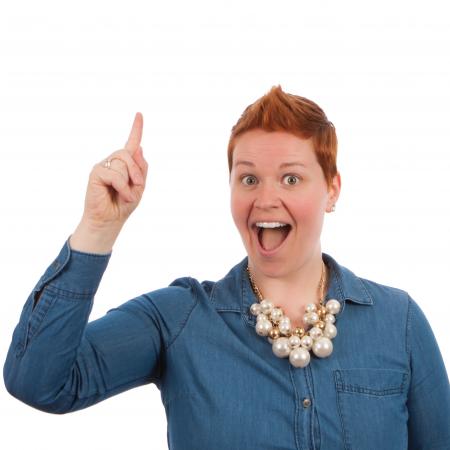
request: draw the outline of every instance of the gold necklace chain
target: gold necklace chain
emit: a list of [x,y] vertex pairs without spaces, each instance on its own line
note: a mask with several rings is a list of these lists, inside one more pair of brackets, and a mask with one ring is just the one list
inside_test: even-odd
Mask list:
[[[324,301],[324,297],[325,285],[328,278],[327,274],[326,267],[322,260],[322,267],[321,276],[317,290],[318,292],[319,303],[322,307]],[[252,288],[259,301],[263,300],[263,294],[257,286],[254,280],[248,265],[246,268]]]

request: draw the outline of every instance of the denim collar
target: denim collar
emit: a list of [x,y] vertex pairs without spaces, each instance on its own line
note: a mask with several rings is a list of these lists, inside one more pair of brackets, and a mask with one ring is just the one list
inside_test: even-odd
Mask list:
[[[258,300],[252,289],[246,270],[248,262],[248,257],[245,257],[242,261],[232,268],[226,276],[215,284],[211,294],[211,301],[214,303],[217,310],[226,311],[237,311],[241,312],[243,319],[254,327],[257,318],[250,313],[250,305]],[[361,280],[351,271],[338,263],[328,254],[322,252],[322,257],[324,262],[330,270],[330,279],[328,288],[325,299],[328,300],[333,298],[339,301],[341,305],[341,312],[343,312],[346,302],[348,301],[361,305],[373,305],[373,299]],[[240,288],[240,292],[236,292],[236,287]]]
[[[324,300],[335,299],[339,301],[341,305],[341,312],[343,312],[347,301],[350,301],[356,304],[363,305],[373,305],[373,299],[365,287],[360,278],[347,268],[337,263],[336,260],[326,253],[322,253],[323,260],[329,269],[330,279],[328,289]],[[248,259],[246,256],[238,265],[240,273],[242,292],[241,312],[245,321],[254,327],[257,318],[251,314],[249,309],[252,303],[257,302],[258,300],[252,289],[246,270]]]

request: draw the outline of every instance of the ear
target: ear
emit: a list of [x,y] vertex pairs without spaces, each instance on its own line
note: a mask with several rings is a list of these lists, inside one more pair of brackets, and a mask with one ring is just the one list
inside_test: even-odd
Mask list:
[[338,171],[336,175],[333,177],[332,184],[329,188],[328,191],[328,199],[326,209],[327,212],[331,212],[331,208],[337,203],[340,193],[341,187],[341,177],[339,171]]

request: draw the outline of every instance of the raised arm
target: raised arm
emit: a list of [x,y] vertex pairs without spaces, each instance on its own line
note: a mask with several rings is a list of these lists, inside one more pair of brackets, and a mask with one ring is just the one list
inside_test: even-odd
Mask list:
[[154,308],[151,299],[144,295],[108,312],[103,318],[87,323],[94,297],[110,258],[113,246],[125,222],[140,202],[145,186],[148,165],[143,156],[141,144],[143,124],[142,114],[137,113],[128,139],[124,148],[110,155],[111,163],[109,169],[102,162],[95,165],[90,173],[82,219],[75,231],[67,240],[54,262],[49,266],[28,297],[15,330],[4,367],[5,386],[11,394],[30,405],[48,412],[61,413],[80,409],[131,387],[158,379],[160,350],[162,345],[161,335],[152,313]]

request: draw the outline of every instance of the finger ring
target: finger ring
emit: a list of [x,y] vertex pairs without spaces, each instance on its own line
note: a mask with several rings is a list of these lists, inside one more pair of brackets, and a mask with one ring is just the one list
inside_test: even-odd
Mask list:
[[112,168],[111,167],[111,164],[112,160],[116,159],[120,160],[120,158],[114,157],[112,158],[108,158],[104,160],[102,166],[108,169]]
[[109,169],[111,165],[111,161],[113,160],[110,159],[106,159],[105,161],[104,159],[103,166],[104,167]]

